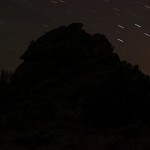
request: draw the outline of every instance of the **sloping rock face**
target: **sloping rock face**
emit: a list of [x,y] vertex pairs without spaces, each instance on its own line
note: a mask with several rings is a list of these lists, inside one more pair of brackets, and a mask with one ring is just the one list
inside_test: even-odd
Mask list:
[[82,24],[78,23],[74,23],[66,27],[60,27],[49,32],[44,35],[34,42],[33,40],[27,50],[21,57],[24,61],[15,71],[14,76],[15,84],[26,87],[29,89],[31,88],[45,79],[50,78],[59,78],[65,75],[65,74],[72,73],[78,70],[78,72],[90,72],[90,69],[96,68],[96,65],[101,65],[106,64],[103,67],[104,71],[108,63],[112,63],[111,66],[115,62],[119,62],[119,58],[116,54],[112,53],[113,49],[112,45],[107,40],[104,35],[97,34],[93,35],[93,36],[85,32],[82,28]]
[[[139,70],[138,66],[133,66],[126,62],[120,61],[118,55],[113,52],[113,46],[109,42],[104,35],[98,34],[91,35],[85,32],[82,28],[82,24],[78,23],[74,23],[66,27],[60,27],[47,33],[35,41],[32,42],[25,53],[20,57],[23,59],[23,63],[17,68],[12,78],[12,86],[16,88],[17,98],[17,103],[12,114],[8,114],[7,119],[3,119],[0,121],[5,123],[3,128],[7,131],[14,134],[18,139],[29,139],[37,142],[48,141],[49,144],[52,140],[57,145],[72,138],[78,139],[86,137],[84,135],[98,134],[105,129],[115,128],[134,123],[138,121],[147,121],[149,117],[149,77],[145,75]],[[16,125],[20,127],[16,129]]]

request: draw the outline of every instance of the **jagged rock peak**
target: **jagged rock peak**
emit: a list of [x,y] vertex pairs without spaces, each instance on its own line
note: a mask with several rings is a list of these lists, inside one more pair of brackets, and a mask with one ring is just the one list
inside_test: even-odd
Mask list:
[[[81,53],[86,53],[90,51],[92,55],[95,51],[95,49],[100,52],[101,51],[113,51],[113,47],[112,46],[109,42],[104,35],[99,34],[91,35],[88,33],[83,29],[82,30],[83,24],[81,23],[73,23],[68,26],[69,27],[62,26],[58,28],[54,29],[49,32],[46,33],[35,41],[31,41],[31,42],[27,50],[21,57],[21,59],[26,60],[37,60],[46,59],[46,57],[54,57],[54,55],[56,56],[57,54],[63,52],[64,54],[67,53],[67,54],[72,53],[78,53],[78,57]],[[96,53],[95,53],[96,55],[98,54]]]
[[73,73],[73,69],[76,72],[80,72],[84,70],[88,72],[90,68],[99,68],[103,69],[110,68],[114,65],[116,66],[120,61],[119,56],[113,52],[113,48],[111,44],[104,35],[100,34],[96,34],[92,35],[88,33],[82,28],[84,26],[80,23],[71,23],[68,27],[62,26],[58,28],[52,30],[39,38],[35,41],[31,42],[27,50],[20,58],[24,60],[16,70],[13,77],[14,77],[15,84],[26,85],[27,87],[31,87],[31,83],[33,85],[48,77],[53,76],[60,75],[65,73],[69,71]]

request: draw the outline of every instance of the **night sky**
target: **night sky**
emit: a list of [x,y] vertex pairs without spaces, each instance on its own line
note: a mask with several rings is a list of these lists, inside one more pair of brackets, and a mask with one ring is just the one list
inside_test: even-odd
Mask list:
[[124,59],[133,64],[139,64],[140,68],[146,73],[150,73],[150,60],[149,62],[150,54],[150,0],[0,0],[0,70],[4,68],[12,72],[18,65],[21,62],[19,58],[27,48],[31,40],[35,40],[46,32],[54,28],[58,27],[62,25],[68,25],[73,22],[82,22],[86,31],[93,34],[98,32],[106,35],[109,40],[115,47],[115,51],[120,55],[121,59],[125,60]]

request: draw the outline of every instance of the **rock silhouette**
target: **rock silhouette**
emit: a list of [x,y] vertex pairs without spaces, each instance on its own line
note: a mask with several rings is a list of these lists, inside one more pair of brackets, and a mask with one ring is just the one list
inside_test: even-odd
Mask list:
[[[109,55],[113,49],[111,45],[105,37],[104,35],[97,34],[93,36],[87,33],[81,28],[83,24],[77,23],[76,24],[72,24],[68,27],[61,27],[57,29],[51,31],[47,33],[36,41],[32,41],[30,45],[27,50],[21,57],[24,61],[17,69],[14,76],[18,76],[17,79],[19,84],[23,85],[30,84],[26,87],[31,87],[40,81],[49,76],[62,76],[63,73],[69,69],[74,70],[82,69],[90,67],[89,64],[94,66],[94,61],[101,61],[98,59],[105,59],[111,61],[110,59],[115,59],[116,54]],[[25,77],[27,80],[26,82]]]
[[67,27],[63,26],[46,33],[35,41],[32,41],[26,51],[21,57],[23,61],[16,70],[11,78],[9,91],[13,91],[13,104],[7,116],[2,120],[6,124],[2,124],[3,134],[7,131],[9,133],[14,132],[17,140],[22,142],[28,140],[33,143],[52,143],[57,140],[61,141],[66,137],[84,137],[84,135],[93,135],[98,134],[105,130],[118,128],[140,122],[148,123],[150,114],[149,109],[150,101],[149,92],[150,88],[149,81],[149,76],[142,73],[137,65],[133,66],[125,61],[121,61],[118,55],[114,52],[114,48],[104,35],[98,34],[91,35],[81,28],[84,26],[80,23],[73,23]]

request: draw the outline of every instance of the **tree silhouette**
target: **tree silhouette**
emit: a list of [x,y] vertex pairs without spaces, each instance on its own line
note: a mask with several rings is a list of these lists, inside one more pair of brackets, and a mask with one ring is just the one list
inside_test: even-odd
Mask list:
[[11,71],[10,74],[7,70],[6,72],[4,69],[1,71],[0,82],[0,86],[3,88],[9,85],[10,81],[11,82],[12,75]]

